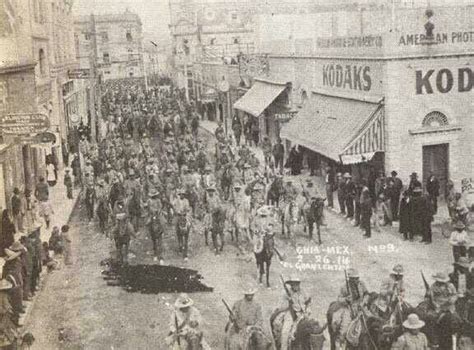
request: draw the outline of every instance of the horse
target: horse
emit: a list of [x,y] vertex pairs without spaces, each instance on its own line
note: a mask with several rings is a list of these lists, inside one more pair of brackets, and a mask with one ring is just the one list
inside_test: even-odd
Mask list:
[[425,326],[421,330],[427,337],[430,346],[437,346],[441,349],[452,349],[452,335],[460,333],[463,323],[461,317],[455,312],[453,313],[449,311],[438,311],[435,307],[430,298],[427,298],[415,308],[415,312],[419,317],[419,318],[425,322]]
[[305,223],[304,230],[305,233],[308,227],[309,235],[309,239],[312,240],[313,238],[314,225],[316,224],[316,226],[318,237],[318,241],[320,245],[322,244],[321,237],[320,227],[322,226],[323,222],[324,205],[324,201],[320,200],[310,201],[310,204],[303,208],[303,215]]
[[139,226],[139,222],[141,215],[141,193],[139,189],[134,189],[130,198],[128,202],[128,208],[131,222],[134,227],[135,231],[138,231]]
[[271,184],[268,190],[267,195],[267,204],[271,205],[278,206],[281,198],[284,192],[283,182],[282,178],[277,177]]
[[240,233],[245,231],[246,237],[249,237],[250,229],[250,205],[247,201],[243,203],[238,203],[236,207],[232,211],[230,217],[231,227],[231,231],[232,241],[235,237],[236,244],[239,245],[239,237],[241,237]]
[[[366,309],[362,311],[354,319],[349,307],[341,302],[337,301],[331,303],[326,314],[328,325],[328,330],[330,337],[330,350],[337,350],[337,340],[345,345],[347,349],[374,350],[379,350],[390,349],[392,344],[403,332],[402,324],[414,309],[407,303],[392,303],[392,307],[388,306],[383,313],[376,304],[378,300],[383,300],[383,297],[377,293],[370,293]],[[342,328],[348,327],[347,334],[341,334]]]
[[224,350],[268,350],[272,349],[272,342],[264,332],[261,327],[255,326],[250,326],[243,330],[239,333],[235,332],[234,327],[229,327],[226,333]]
[[162,244],[164,229],[164,220],[163,215],[161,211],[151,215],[147,224],[150,237],[153,247],[154,257],[161,259],[162,257]]
[[291,200],[284,208],[282,212],[281,220],[282,226],[282,235],[285,236],[285,230],[286,228],[286,233],[291,240],[294,241],[296,233],[292,232],[295,228],[298,222],[299,216],[299,210],[297,205],[296,200]]
[[188,251],[189,235],[191,226],[187,219],[186,215],[179,215],[177,216],[176,227],[176,235],[177,233],[179,252],[183,252],[183,258],[187,260]]
[[275,342],[275,346],[276,350],[286,349],[291,350],[323,350],[325,339],[323,333],[326,327],[326,326],[321,327],[318,321],[305,315],[295,321],[297,322],[293,340],[288,337],[286,346],[281,342],[285,341],[283,326],[284,318],[287,311],[277,311],[272,314],[270,318],[271,331]]
[[266,284],[269,289],[270,287],[269,277],[270,273],[270,266],[274,251],[274,239],[273,235],[263,234],[255,240],[254,251],[258,272],[259,283],[262,284],[262,278],[264,273],[266,276]]
[[100,200],[96,210],[97,215],[99,219],[99,225],[101,232],[105,234],[106,233],[107,225],[109,218],[110,211],[109,208],[108,203],[104,200]]
[[[211,230],[211,235],[214,247],[216,254],[218,254],[223,251],[224,243],[224,233],[226,218],[226,210],[221,207],[212,213],[211,218],[212,223],[211,224],[212,229]],[[220,247],[218,247],[217,236],[221,237],[220,238]]]

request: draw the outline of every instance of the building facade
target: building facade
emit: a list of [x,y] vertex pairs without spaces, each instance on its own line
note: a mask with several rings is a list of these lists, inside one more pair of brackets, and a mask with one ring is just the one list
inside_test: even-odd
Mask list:
[[[48,142],[41,141],[33,128],[29,133],[9,132],[0,127],[0,207],[9,206],[9,199],[14,187],[32,189],[39,176],[45,176],[46,161],[55,161],[59,170],[63,165],[63,146],[68,137],[66,103],[64,96],[64,86],[69,84],[69,94],[76,94],[76,86],[72,86],[67,76],[68,71],[75,67],[75,57],[70,2],[62,0],[41,1],[37,0],[20,0],[16,1],[2,1],[0,15],[2,19],[0,27],[0,116],[4,122],[13,115],[34,118],[38,116],[47,121],[48,128],[40,130],[49,134]],[[76,101],[73,108],[77,109],[80,102]]]
[[[413,8],[403,6],[363,11],[325,14],[318,22],[319,28],[300,31],[296,40],[284,40],[293,34],[282,30],[274,40],[263,40],[269,53],[269,79],[292,82],[291,102],[299,107],[299,113],[281,129],[281,137],[315,152],[327,163],[338,164],[360,177],[367,177],[373,170],[396,171],[406,180],[412,172],[417,172],[425,182],[430,173],[436,174],[443,186],[451,179],[459,192],[472,192],[473,160],[465,155],[472,153],[474,145],[472,138],[474,109],[472,102],[474,78],[472,66],[474,62],[473,6],[455,7]],[[268,26],[267,38],[272,37],[272,28],[278,25],[278,19],[273,18],[273,26]],[[295,19],[286,17],[283,21],[290,22]],[[284,25],[280,28],[295,29]]]
[[90,68],[91,63],[91,59],[93,59],[100,74],[104,80],[143,77],[145,73],[144,66],[142,22],[137,14],[127,11],[120,14],[109,14],[85,16],[80,16],[76,18],[74,23],[75,31],[76,48],[81,68]]

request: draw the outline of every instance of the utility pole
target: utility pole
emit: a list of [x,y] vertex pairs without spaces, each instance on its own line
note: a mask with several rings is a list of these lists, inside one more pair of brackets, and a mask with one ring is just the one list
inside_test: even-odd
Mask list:
[[92,142],[97,142],[97,119],[96,106],[97,92],[96,90],[98,82],[97,81],[97,42],[96,31],[95,18],[93,13],[90,16],[90,33],[92,45],[90,56],[90,104],[89,109],[91,116],[90,124],[91,132],[91,138]]

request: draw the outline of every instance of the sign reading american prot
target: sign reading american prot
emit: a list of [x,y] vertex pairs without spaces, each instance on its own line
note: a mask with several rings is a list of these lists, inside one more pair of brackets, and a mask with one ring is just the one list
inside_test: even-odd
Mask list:
[[46,115],[38,113],[28,113],[26,114],[14,114],[0,115],[0,132],[4,134],[14,135],[18,135],[35,134],[45,132],[50,126],[49,118]]

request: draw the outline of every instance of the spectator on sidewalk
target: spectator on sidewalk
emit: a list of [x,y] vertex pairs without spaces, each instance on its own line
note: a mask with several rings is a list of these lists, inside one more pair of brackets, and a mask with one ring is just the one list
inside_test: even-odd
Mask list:
[[452,247],[454,262],[458,262],[461,257],[466,257],[468,248],[470,243],[468,235],[465,229],[465,225],[459,221],[454,224],[454,230],[451,234],[449,241]]
[[254,144],[255,147],[258,147],[260,138],[260,131],[258,119],[256,119],[252,122],[251,127],[252,137]]
[[64,263],[67,265],[72,265],[73,263],[72,250],[72,240],[70,236],[69,230],[69,226],[64,224],[61,228],[61,232],[63,237],[64,243]]
[[66,188],[67,196],[68,199],[73,199],[73,183],[69,168],[68,170],[67,168],[65,171],[64,182],[64,184]]
[[403,191],[402,198],[400,202],[399,209],[399,231],[403,236],[405,241],[408,239],[413,240],[413,237],[411,223],[411,200],[409,194],[408,196],[408,191]]
[[432,241],[432,233],[431,229],[432,215],[432,210],[430,201],[427,196],[423,195],[423,191],[421,187],[415,187],[412,192],[412,208],[411,212],[412,218],[411,223],[412,221],[413,235],[420,235],[422,238],[421,242],[429,245]]
[[352,219],[354,218],[354,201],[356,194],[356,186],[353,180],[352,181],[352,176],[349,172],[344,174],[345,183],[344,187],[345,199],[345,204],[347,211],[347,218]]
[[340,210],[340,214],[344,215],[346,214],[345,199],[345,181],[342,175],[342,173],[337,173],[336,175],[337,189],[338,202]]
[[81,178],[80,159],[79,155],[76,153],[74,156],[74,158],[71,163],[72,171],[74,178],[74,187],[76,187],[76,188],[81,186]]
[[398,177],[398,173],[396,171],[392,171],[391,173],[391,177],[390,179],[393,183],[392,195],[390,199],[391,200],[392,208],[393,221],[398,221],[399,219],[399,208],[400,198],[402,191],[403,187],[403,183],[401,179]]
[[247,119],[244,125],[244,130],[246,145],[251,146],[252,146],[252,127],[253,123],[252,121],[252,117],[248,116],[247,115]]
[[57,183],[56,172],[54,164],[50,163],[48,163],[46,167],[47,178],[47,182],[49,186],[50,187],[54,187],[56,184]]
[[265,165],[269,165],[270,162],[272,157],[272,144],[268,137],[269,136],[265,136],[261,146],[262,150],[263,150]]
[[5,264],[3,267],[3,277],[14,286],[10,290],[10,299],[14,315],[13,320],[18,326],[20,315],[25,312],[23,305],[23,283],[22,270],[23,266],[21,256],[24,251],[24,246],[18,241],[12,244],[9,248],[5,249],[6,256],[5,260]]
[[327,167],[326,170],[326,175],[325,182],[327,199],[329,208],[333,208],[334,206],[334,202],[333,193],[336,187],[335,184],[335,175],[333,170],[331,167]]
[[23,301],[27,301],[31,300],[31,276],[33,269],[33,263],[32,252],[33,248],[30,241],[27,236],[22,236],[20,239],[20,243],[24,246],[26,250],[25,254],[22,255],[23,259]]
[[375,180],[375,195],[377,200],[378,198],[378,197],[383,190],[384,186],[386,183],[386,179],[385,174],[383,171],[379,171],[378,174],[377,178]]
[[440,186],[439,183],[438,179],[435,177],[433,173],[430,173],[430,174],[427,180],[426,191],[427,189],[428,194],[431,204],[433,210],[433,214],[436,214],[438,208],[437,203],[437,199],[439,195]]
[[368,187],[364,186],[362,188],[360,200],[360,212],[361,214],[360,227],[365,230],[364,237],[369,238],[371,237],[371,228],[372,206],[372,201]]
[[453,219],[455,218],[456,198],[456,192],[454,188],[454,183],[450,180],[449,179],[447,183],[446,196],[446,202],[449,215],[450,218]]
[[1,229],[0,232],[1,233],[0,240],[0,254],[4,257],[4,250],[12,245],[14,241],[14,236],[16,232],[15,226],[12,219],[13,219],[8,209],[4,209],[2,213]]
[[387,206],[385,201],[385,197],[383,193],[380,193],[377,200],[375,208],[375,226],[378,232],[380,232],[380,227],[383,226],[389,225],[391,224],[391,220],[389,208]]
[[0,339],[2,339],[2,349],[16,349],[15,342],[16,344],[19,334],[16,329],[14,315],[9,295],[13,285],[8,281],[3,278],[0,282]]
[[40,274],[42,270],[42,253],[41,255],[42,247],[42,243],[40,238],[41,230],[41,225],[39,222],[35,222],[31,232],[28,237],[31,243],[32,248],[31,253],[32,259],[32,263],[31,286],[31,294],[34,295],[39,289],[38,285],[39,285]]
[[240,119],[237,114],[235,114],[232,120],[232,128],[236,142],[237,146],[240,146],[240,143],[242,131],[242,125]]
[[16,186],[13,191],[13,195],[11,199],[11,205],[12,211],[13,221],[15,225],[16,232],[18,232],[23,231],[24,227],[24,218],[25,212],[24,207],[24,203],[20,195],[20,191]]
[[284,147],[280,138],[278,138],[277,142],[273,147],[272,153],[273,153],[274,160],[275,164],[275,167],[282,175],[283,171],[283,167],[284,151]]
[[40,202],[47,202],[49,199],[49,187],[47,183],[46,184],[45,179],[43,176],[39,176],[39,181],[36,186],[35,191],[35,195],[36,199]]
[[55,255],[55,256],[63,254],[65,245],[64,238],[61,233],[59,229],[59,227],[55,226],[52,231],[51,236],[49,240],[49,249],[53,251]]
[[408,191],[409,191],[409,195],[412,195],[414,191],[415,188],[421,188],[422,186],[421,182],[418,180],[418,176],[416,172],[413,172],[410,176],[410,181]]
[[318,163],[319,159],[317,153],[310,150],[308,150],[307,155],[307,161],[310,172],[310,176],[316,176],[316,172],[318,167]]

